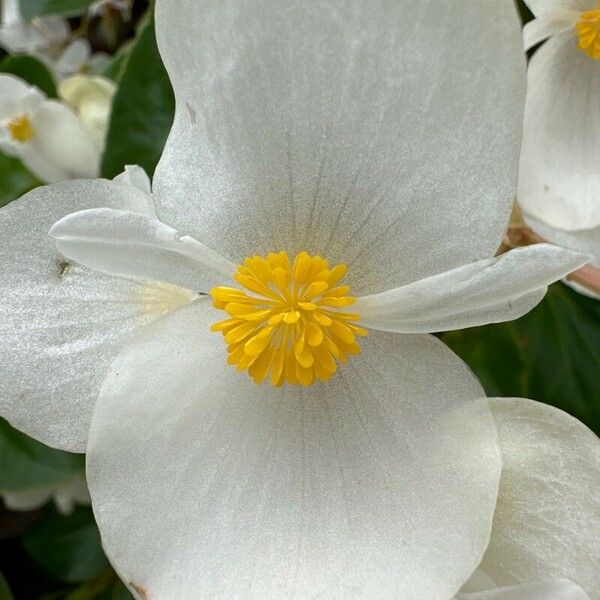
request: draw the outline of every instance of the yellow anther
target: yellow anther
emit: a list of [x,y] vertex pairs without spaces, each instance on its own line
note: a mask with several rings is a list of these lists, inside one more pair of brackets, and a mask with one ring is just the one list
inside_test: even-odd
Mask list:
[[35,134],[30,118],[25,114],[14,118],[8,122],[8,130],[11,137],[14,141],[21,143],[25,143],[31,140]]
[[228,318],[213,325],[212,331],[221,333],[228,345],[228,363],[237,367],[241,371],[246,370],[256,383],[261,383],[269,377],[273,385],[280,386],[285,383],[308,386],[318,380],[327,381],[337,370],[337,362],[346,362],[349,356],[361,352],[355,337],[368,335],[366,331],[355,324],[361,317],[357,314],[351,314],[338,310],[354,303],[349,286],[337,285],[347,272],[346,265],[338,265],[331,269],[324,258],[303,252],[297,255],[292,263],[285,251],[264,256],[247,257],[237,269],[234,278],[245,290],[228,287],[216,287],[211,292],[214,307],[227,312]]
[[579,48],[593,59],[600,60],[600,6],[596,9],[588,11],[581,14],[579,22],[576,25],[576,30],[579,37]]

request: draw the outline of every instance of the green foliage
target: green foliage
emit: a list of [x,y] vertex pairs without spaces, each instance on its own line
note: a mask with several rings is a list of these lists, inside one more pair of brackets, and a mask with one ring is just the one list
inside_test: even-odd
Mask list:
[[77,15],[83,13],[94,0],[20,0],[21,10],[23,16],[27,21],[37,16],[56,14],[68,16]]
[[54,79],[47,67],[39,60],[30,56],[22,55],[15,55],[5,57],[0,64],[0,72],[13,74],[33,85],[37,87],[49,97],[55,98],[57,95]]
[[559,283],[551,286],[544,301],[530,313],[517,321],[446,333],[440,337],[466,361],[480,379],[488,395],[527,397],[556,406],[576,417],[600,434],[600,344],[600,302],[583,296]]
[[11,201],[16,199],[41,184],[22,164],[18,159],[9,157],[0,153],[0,208]]
[[0,419],[0,492],[15,491],[21,491],[68,481],[77,475],[82,474],[84,467],[84,459],[83,455],[71,454],[50,448],[18,431],[11,427],[4,419]]
[[77,507],[73,514],[67,517],[59,514],[53,510],[49,511],[49,516],[25,533],[22,539],[24,547],[33,558],[40,565],[50,574],[61,581],[72,582],[79,582],[88,580],[98,576],[110,566],[101,547],[99,531],[96,526],[91,508],[85,507]]
[[14,600],[13,596],[11,592],[10,588],[3,575],[0,572],[0,600]]
[[113,109],[102,166],[102,176],[112,178],[123,171],[124,166],[128,164],[139,164],[152,176],[160,157],[173,121],[175,104],[172,88],[157,48],[153,24],[148,24],[142,29],[127,61],[122,75],[119,88],[113,103]]

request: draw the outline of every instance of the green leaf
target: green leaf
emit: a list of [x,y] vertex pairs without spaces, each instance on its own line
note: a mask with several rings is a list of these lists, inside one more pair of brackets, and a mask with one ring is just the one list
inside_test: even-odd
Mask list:
[[49,516],[23,535],[22,541],[25,548],[35,561],[54,577],[60,580],[70,582],[81,582],[97,577],[110,566],[101,547],[100,535],[91,508],[78,506],[73,514],[67,517],[61,515],[54,510],[49,510]]
[[102,73],[103,76],[112,80],[118,83],[121,81],[133,44],[131,43],[126,43],[112,56],[111,56],[108,64],[105,68]]
[[82,14],[94,0],[20,0],[21,11],[25,20],[30,20],[37,16],[56,14],[70,16]]
[[600,343],[600,301],[582,296],[560,282],[550,287],[546,297],[533,311],[516,321],[443,334],[441,338],[470,365],[490,396],[516,396],[527,397],[553,405],[571,414],[600,434]]
[[12,593],[8,584],[4,577],[0,572],[0,600],[14,600]]
[[30,56],[24,55],[15,55],[5,57],[0,64],[0,72],[13,74],[42,90],[48,97],[56,98],[57,96],[55,81],[52,75],[46,66],[40,61]]
[[4,419],[0,419],[0,492],[21,491],[68,481],[84,472],[84,455],[72,454],[50,448],[18,431],[11,427]]
[[175,104],[172,88],[157,49],[153,24],[149,24],[142,29],[127,61],[113,105],[112,114],[102,166],[102,176],[112,178],[122,172],[126,164],[139,164],[152,176],[160,157],[173,121]]
[[9,157],[0,153],[0,207],[18,198],[32,189],[41,184],[22,164],[18,159]]

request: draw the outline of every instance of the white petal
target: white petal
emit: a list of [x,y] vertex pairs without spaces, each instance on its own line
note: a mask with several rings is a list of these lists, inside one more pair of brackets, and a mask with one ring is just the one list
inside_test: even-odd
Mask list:
[[10,25],[22,22],[22,17],[19,4],[19,0],[4,0],[0,6],[1,15],[1,19],[2,25]]
[[70,43],[54,63],[54,69],[59,78],[67,76],[78,72],[90,57],[92,52],[90,44],[88,40],[80,39],[75,39]]
[[209,332],[209,324],[222,317],[207,301],[200,301],[154,323],[124,349],[105,380],[93,418],[88,449],[88,481],[106,551],[125,582],[154,600],[195,600],[199,598],[290,599],[374,599],[449,600],[477,565],[477,557],[487,545],[490,513],[495,505],[498,461],[494,431],[487,414],[487,403],[473,401],[482,390],[463,364],[433,337],[374,333],[364,340],[363,351],[327,384],[307,388],[259,386],[227,364],[223,340]]
[[54,491],[52,487],[44,487],[35,489],[2,493],[2,500],[6,508],[10,510],[19,512],[24,511],[31,511],[39,509],[47,503],[52,497]]
[[[87,130],[72,111],[64,105],[55,101],[47,101],[42,104],[32,117],[35,134],[30,143],[32,147],[41,157],[61,168],[73,179],[98,176],[100,160],[100,154]],[[46,180],[51,183],[55,182]]]
[[592,264],[600,268],[600,226],[592,229],[577,231],[565,231],[551,227],[524,212],[523,217],[526,223],[540,236],[544,239],[557,245],[590,255]]
[[295,0],[227,1],[169,0],[157,5],[157,31],[160,49],[175,89],[177,108],[174,126],[155,177],[156,208],[161,219],[237,263],[245,256],[283,249],[292,254],[305,249],[350,266],[348,280],[357,294],[374,293],[493,255],[507,226],[514,191],[524,91],[524,60],[517,17],[512,0],[456,0],[441,7],[439,0],[355,0],[299,2]]
[[150,195],[152,194],[151,183],[150,178],[143,168],[137,165],[126,165],[124,171],[119,175],[114,178],[115,182],[132,186]]
[[28,84],[23,80],[11,74],[0,74],[0,120],[9,119],[16,116],[20,116],[25,112],[37,107],[44,100],[45,96],[36,88]]
[[523,31],[523,37],[525,50],[529,50],[534,46],[551,36],[570,30],[572,31],[579,19],[581,14],[578,10],[559,9],[542,15],[525,24]]
[[503,469],[491,541],[481,566],[497,585],[509,585],[530,581],[566,578],[580,585],[593,600],[600,599],[600,570],[598,566],[600,549],[600,439],[576,419],[555,408],[529,400],[517,399],[497,399],[489,401],[497,423],[503,459]]
[[600,146],[600,106],[594,99],[600,96],[600,78],[598,74],[598,63],[577,48],[577,37],[571,33],[565,33],[548,40],[534,55],[529,64],[528,79],[528,93],[525,112],[524,133],[517,195],[520,204],[527,213],[551,226],[565,230],[591,229],[600,225]]
[[361,325],[365,327],[404,333],[418,333],[450,330],[516,319],[531,310],[544,296],[548,285],[570,273],[588,262],[588,256],[546,244],[539,244],[514,250],[496,258],[484,260],[401,287],[378,294],[359,298],[352,310],[361,315]]
[[187,236],[182,236],[174,229],[154,218],[139,214],[120,210],[102,209],[93,209],[70,214],[54,225],[49,234],[55,239],[57,247],[64,256],[80,264],[109,274],[156,280],[180,286],[199,292],[208,292],[213,287],[229,282],[235,270],[234,265],[199,242]]
[[71,179],[70,173],[61,165],[56,163],[53,159],[49,158],[46,153],[42,152],[33,144],[27,143],[18,148],[14,155],[19,158],[26,168],[41,182],[49,183],[63,181]]
[[101,180],[84,182],[67,182],[37,189],[0,210],[0,263],[3,267],[0,282],[0,342],[5,351],[0,354],[0,413],[18,428],[50,445],[73,451],[84,451],[93,403],[107,367],[132,332],[168,308],[168,292],[151,284],[144,284],[105,276],[72,264],[59,254],[47,232],[54,222],[74,210],[98,206],[118,207],[133,210],[146,210],[147,195],[133,188]]
[[555,581],[537,582],[473,593],[461,593],[456,596],[456,600],[590,600],[589,597],[581,587],[567,580],[559,580]]
[[536,16],[543,15],[556,11],[565,10],[576,10],[581,12],[593,9],[597,7],[597,0],[525,0],[525,2],[529,8]]

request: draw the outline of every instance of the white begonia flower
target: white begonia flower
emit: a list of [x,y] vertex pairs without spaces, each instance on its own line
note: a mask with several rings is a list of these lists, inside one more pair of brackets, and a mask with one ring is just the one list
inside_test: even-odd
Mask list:
[[[146,193],[118,181],[67,182],[36,190],[0,211],[1,251],[7,269],[1,294],[0,333],[14,351],[0,366],[0,410],[14,425],[56,446],[83,449],[95,403],[88,445],[89,481],[108,555],[138,597],[165,598],[365,597],[446,600],[454,595],[479,563],[487,545],[500,471],[495,429],[489,410],[473,407],[483,391],[468,369],[441,342],[421,333],[514,318],[541,300],[547,284],[586,262],[580,255],[544,244],[491,259],[506,229],[515,184],[523,90],[523,62],[515,8],[511,0],[453,1],[440,21],[440,2],[316,0],[307,5],[290,0],[221,3],[164,0],[156,5],[158,40],[178,98],[175,124],[154,181],[155,214]],[[248,370],[259,386],[226,362]],[[212,291],[215,307],[196,293]],[[43,234],[51,227],[58,252]]]
[[110,59],[109,55],[103,52],[99,52],[93,53],[92,48],[88,40],[79,38],[71,41],[64,49],[56,59],[50,62],[49,66],[54,73],[58,81],[60,81],[67,77],[78,74],[99,74],[108,66]]
[[8,155],[19,158],[29,170],[41,180],[49,183],[81,177],[96,177],[99,171],[100,153],[91,135],[70,108],[58,101],[47,98],[39,89],[12,75],[0,74],[0,150]]
[[59,81],[68,76],[81,72],[100,73],[108,63],[108,56],[104,53],[93,53],[89,41],[85,39],[71,39],[71,30],[66,19],[54,16],[42,17],[36,17],[30,22],[25,21],[22,16],[18,0],[2,0],[0,32],[0,46],[10,53],[25,53],[33,56],[45,63]]
[[53,16],[36,18],[31,22],[27,22],[23,19],[20,8],[19,0],[2,0],[1,7],[0,36],[0,46],[10,53],[23,53],[46,58],[56,55],[64,46],[70,35],[70,29],[66,20],[60,17]]
[[101,76],[76,75],[62,81],[58,87],[58,95],[74,110],[93,138],[100,152],[103,151],[110,118],[113,98],[116,92],[117,87],[114,82]]
[[91,500],[85,478],[83,474],[63,483],[45,486],[29,490],[8,492],[2,493],[3,504],[11,511],[30,511],[40,508],[52,500],[61,514],[70,515],[78,504],[89,505]]
[[530,60],[528,71],[528,86],[517,196],[526,222],[541,236],[554,243],[592,255],[594,265],[600,266],[600,130],[600,110],[593,100],[600,92],[600,2],[596,0],[525,0],[536,17],[523,28],[526,50],[547,39]]
[[597,600],[600,596],[600,570],[598,564],[600,547],[600,439],[576,419],[553,407],[529,400],[517,399],[491,399],[490,404],[498,429],[503,465],[497,503],[490,542],[480,567],[458,596],[457,600]]

